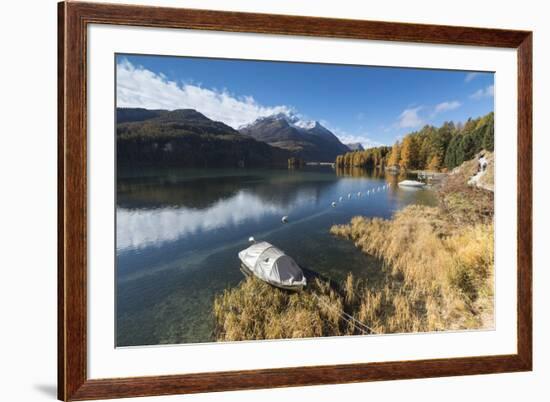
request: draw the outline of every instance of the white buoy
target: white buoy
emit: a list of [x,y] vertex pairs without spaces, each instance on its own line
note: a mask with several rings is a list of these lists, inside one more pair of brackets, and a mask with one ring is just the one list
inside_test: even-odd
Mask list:
[[339,197],[339,202],[342,202],[343,201],[343,197]]
[[284,223],[287,223],[288,221],[288,216],[283,216],[281,220],[283,224]]
[[332,207],[336,207],[336,202],[332,202],[331,205]]
[[370,194],[370,190],[367,190],[367,195],[369,195]]
[[254,237],[250,236],[252,237],[249,237],[248,241],[251,243],[255,243],[255,241]]
[[361,195],[361,192],[360,191],[357,193],[358,197],[362,196]]
[[351,193],[348,193],[348,199],[352,198],[351,197]]

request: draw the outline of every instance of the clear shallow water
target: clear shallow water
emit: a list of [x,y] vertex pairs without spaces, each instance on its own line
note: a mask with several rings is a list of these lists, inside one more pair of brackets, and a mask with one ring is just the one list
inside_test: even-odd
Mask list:
[[[330,236],[329,230],[332,225],[346,223],[355,215],[388,218],[396,211],[411,203],[432,205],[436,202],[432,190],[402,189],[397,186],[398,177],[359,170],[340,172],[327,166],[297,170],[201,169],[120,171],[118,175],[116,224],[116,286],[117,346],[209,342],[214,340],[212,336],[213,320],[211,313],[214,295],[242,281],[237,253],[248,246],[248,238],[253,235],[256,240],[266,240],[283,249],[301,265],[337,281],[341,280],[351,271],[357,276],[374,277],[380,268],[380,262],[359,252],[351,242]],[[372,192],[388,182],[392,184],[389,189]],[[283,215],[289,216],[287,225],[280,222]],[[336,208],[330,207],[333,201],[337,202]]]

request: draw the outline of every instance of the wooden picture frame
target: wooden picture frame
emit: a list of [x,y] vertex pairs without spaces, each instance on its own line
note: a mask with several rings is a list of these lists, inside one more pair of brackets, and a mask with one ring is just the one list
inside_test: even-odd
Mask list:
[[[58,5],[58,285],[58,396],[60,400],[79,400],[144,396],[357,382],[527,371],[532,370],[532,32],[506,30],[290,16],[71,2],[63,2]],[[87,71],[87,26],[92,23],[116,25],[326,37],[492,47],[518,49],[518,174],[517,178],[518,194],[517,270],[517,353],[508,355],[320,366],[144,377],[103,379],[88,379],[87,372],[87,103],[86,93]]]

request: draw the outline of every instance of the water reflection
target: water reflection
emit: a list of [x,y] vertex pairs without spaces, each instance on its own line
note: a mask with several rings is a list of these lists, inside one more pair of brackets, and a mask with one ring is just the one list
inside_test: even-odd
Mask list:
[[[237,252],[246,246],[249,235],[275,244],[294,257],[298,263],[335,280],[341,280],[350,272],[373,279],[380,270],[379,261],[360,252],[350,242],[330,236],[330,225],[346,223],[355,215],[389,218],[396,211],[411,203],[431,205],[435,201],[431,191],[420,189],[405,191],[397,186],[400,177],[382,172],[357,169],[320,168],[288,170],[218,170],[214,169],[150,170],[135,172],[120,172],[117,181],[117,345],[142,345],[164,343],[204,342],[212,340],[211,311],[214,294],[239,283],[241,277]],[[282,215],[289,215],[288,224],[281,223]]]
[[310,192],[312,196],[318,197],[322,188],[332,184],[338,180],[333,174],[329,175],[310,171],[306,172],[302,171],[295,172],[287,170],[247,170],[188,169],[176,171],[173,170],[146,172],[141,176],[119,174],[117,181],[117,206],[127,208],[184,207],[202,209],[207,208],[221,200],[233,197],[239,192],[246,190],[256,195],[263,200],[284,207],[294,202],[306,192]]
[[337,176],[344,177],[367,178],[379,179],[383,179],[391,185],[397,185],[400,181],[411,178],[415,178],[416,180],[416,175],[398,171],[393,171],[376,168],[374,169],[369,169],[357,167],[335,167],[335,172]]
[[253,221],[257,223],[260,219],[270,216],[281,216],[289,209],[296,209],[302,204],[317,200],[317,195],[308,191],[299,191],[283,200],[271,201],[264,201],[260,195],[251,193],[247,190],[243,190],[229,198],[221,199],[209,206],[201,209],[183,207],[149,208],[132,209],[128,208],[117,208],[117,251],[123,251],[155,245],[160,246],[165,242],[206,231],[238,226]]

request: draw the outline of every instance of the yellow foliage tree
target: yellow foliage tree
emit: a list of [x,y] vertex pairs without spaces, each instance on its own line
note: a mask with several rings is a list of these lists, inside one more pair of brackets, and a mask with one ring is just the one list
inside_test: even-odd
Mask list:
[[412,135],[409,135],[404,138],[403,143],[401,147],[400,158],[400,162],[399,164],[402,169],[409,169],[414,168],[417,160],[418,154],[418,150],[416,144]]
[[399,142],[396,141],[392,148],[390,155],[387,162],[388,166],[394,166],[399,165],[400,159],[400,147]]
[[427,167],[428,170],[433,171],[438,171],[440,168],[441,162],[438,156],[436,155],[434,155],[431,159]]

